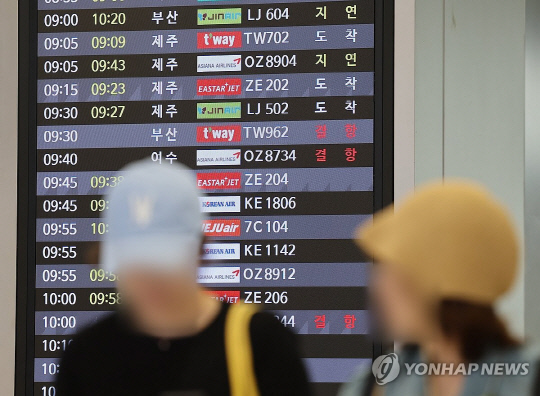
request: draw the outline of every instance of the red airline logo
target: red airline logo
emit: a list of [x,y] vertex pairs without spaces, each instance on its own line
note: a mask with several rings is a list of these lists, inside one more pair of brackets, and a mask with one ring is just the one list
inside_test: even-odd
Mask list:
[[236,303],[240,302],[240,291],[225,291],[207,290],[206,292],[209,296],[218,300],[219,301],[229,303]]
[[241,232],[240,223],[240,219],[214,220],[213,219],[204,221],[203,226],[203,232],[208,236],[217,237],[236,236],[240,236]]
[[242,33],[238,31],[234,31],[232,32],[202,32],[197,34],[197,45],[198,49],[211,49],[234,48],[242,48]]
[[242,80],[238,78],[231,78],[227,79],[215,79],[197,80],[197,96],[220,95],[225,95],[229,96],[234,95],[240,95],[242,92]]
[[241,125],[230,125],[228,126],[201,126],[197,127],[197,142],[204,143],[227,142],[237,142],[241,141]]
[[201,173],[197,174],[197,183],[199,188],[209,190],[237,190],[241,188],[241,173],[237,172],[227,172],[225,173],[212,172],[208,173]]

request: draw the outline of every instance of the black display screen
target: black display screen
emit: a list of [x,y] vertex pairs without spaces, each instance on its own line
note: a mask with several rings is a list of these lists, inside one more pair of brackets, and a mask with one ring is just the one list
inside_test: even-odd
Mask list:
[[332,395],[360,364],[368,364],[380,348],[371,342],[366,287],[371,263],[351,242],[355,228],[392,199],[393,168],[393,6],[391,1],[363,0],[290,1],[234,0],[38,0],[20,3],[19,221],[17,379],[17,395],[55,396],[54,379],[60,368],[59,358],[75,333],[117,308],[120,300],[114,288],[116,275],[98,268],[95,247],[109,227],[101,218],[109,206],[104,192],[122,183],[121,167],[136,159],[149,158],[165,167],[178,161],[193,169],[202,192],[201,209],[209,215],[203,230],[209,238],[198,277],[211,296],[234,304],[241,299],[273,312],[283,325],[298,334],[303,360],[319,394]]

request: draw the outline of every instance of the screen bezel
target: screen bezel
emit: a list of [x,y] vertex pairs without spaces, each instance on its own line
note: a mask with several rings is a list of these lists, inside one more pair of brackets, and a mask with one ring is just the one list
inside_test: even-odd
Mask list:
[[[36,206],[37,132],[36,118],[37,96],[37,1],[25,0],[18,0],[18,21],[19,25],[18,48],[18,167],[17,192],[18,196],[17,219],[17,286],[16,309],[15,372],[15,396],[32,396],[34,389],[34,358],[35,340],[34,336],[35,316],[34,309],[36,293],[35,288],[35,266]],[[394,58],[395,10],[394,0],[375,0],[375,92],[382,92],[380,96],[375,96],[374,142],[374,210],[377,211],[393,202],[394,194]],[[379,342],[373,342],[373,356],[377,357],[384,352],[386,346]]]

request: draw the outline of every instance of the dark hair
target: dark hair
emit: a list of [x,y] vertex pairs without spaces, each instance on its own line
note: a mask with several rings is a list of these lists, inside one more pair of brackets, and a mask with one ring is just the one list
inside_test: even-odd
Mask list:
[[491,348],[508,348],[517,346],[521,343],[510,335],[505,325],[497,315],[492,306],[476,304],[464,301],[454,300],[442,300],[439,306],[439,323],[444,334],[455,339],[460,343],[462,356],[469,362],[477,361]]

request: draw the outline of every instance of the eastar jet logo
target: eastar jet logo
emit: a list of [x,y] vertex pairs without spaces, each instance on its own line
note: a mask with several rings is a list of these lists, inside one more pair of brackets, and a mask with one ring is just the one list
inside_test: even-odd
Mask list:
[[197,21],[198,25],[217,25],[236,24],[240,24],[242,21],[242,12],[241,8],[231,8],[227,9],[199,9]]
[[197,127],[197,142],[204,143],[227,142],[237,142],[241,141],[241,125],[230,125],[228,126],[201,126]]
[[230,96],[235,95],[240,95],[242,92],[242,79],[210,79],[206,80],[197,80],[197,96],[220,95]]
[[239,213],[241,210],[241,202],[239,196],[211,196],[209,197],[200,197],[199,199],[202,212],[207,213]]
[[241,153],[240,149],[229,149],[225,150],[197,150],[197,166],[222,166],[237,165],[241,165]]
[[240,302],[240,291],[222,291],[210,290],[205,292],[211,297],[216,299],[221,302],[229,303],[231,304]]
[[207,236],[214,237],[236,236],[240,236],[241,232],[240,224],[241,224],[239,219],[215,219],[210,220],[206,220],[203,224],[203,231]]
[[241,102],[219,102],[217,103],[197,103],[197,119],[218,119],[237,118],[241,118]]
[[241,32],[237,31],[231,32],[202,32],[197,34],[197,49],[213,49],[236,48],[242,48],[242,36]]
[[216,243],[212,244],[204,244],[203,249],[203,260],[236,260],[240,259],[240,243]]
[[241,182],[241,172],[225,172],[221,173],[217,172],[210,172],[208,173],[201,173],[197,174],[197,184],[199,188],[209,190],[224,190],[228,189],[233,190],[237,190],[242,187]]
[[198,271],[197,279],[199,283],[240,283],[240,267],[201,267]]
[[242,55],[202,55],[197,57],[197,72],[203,73],[216,72],[237,72],[242,70]]

